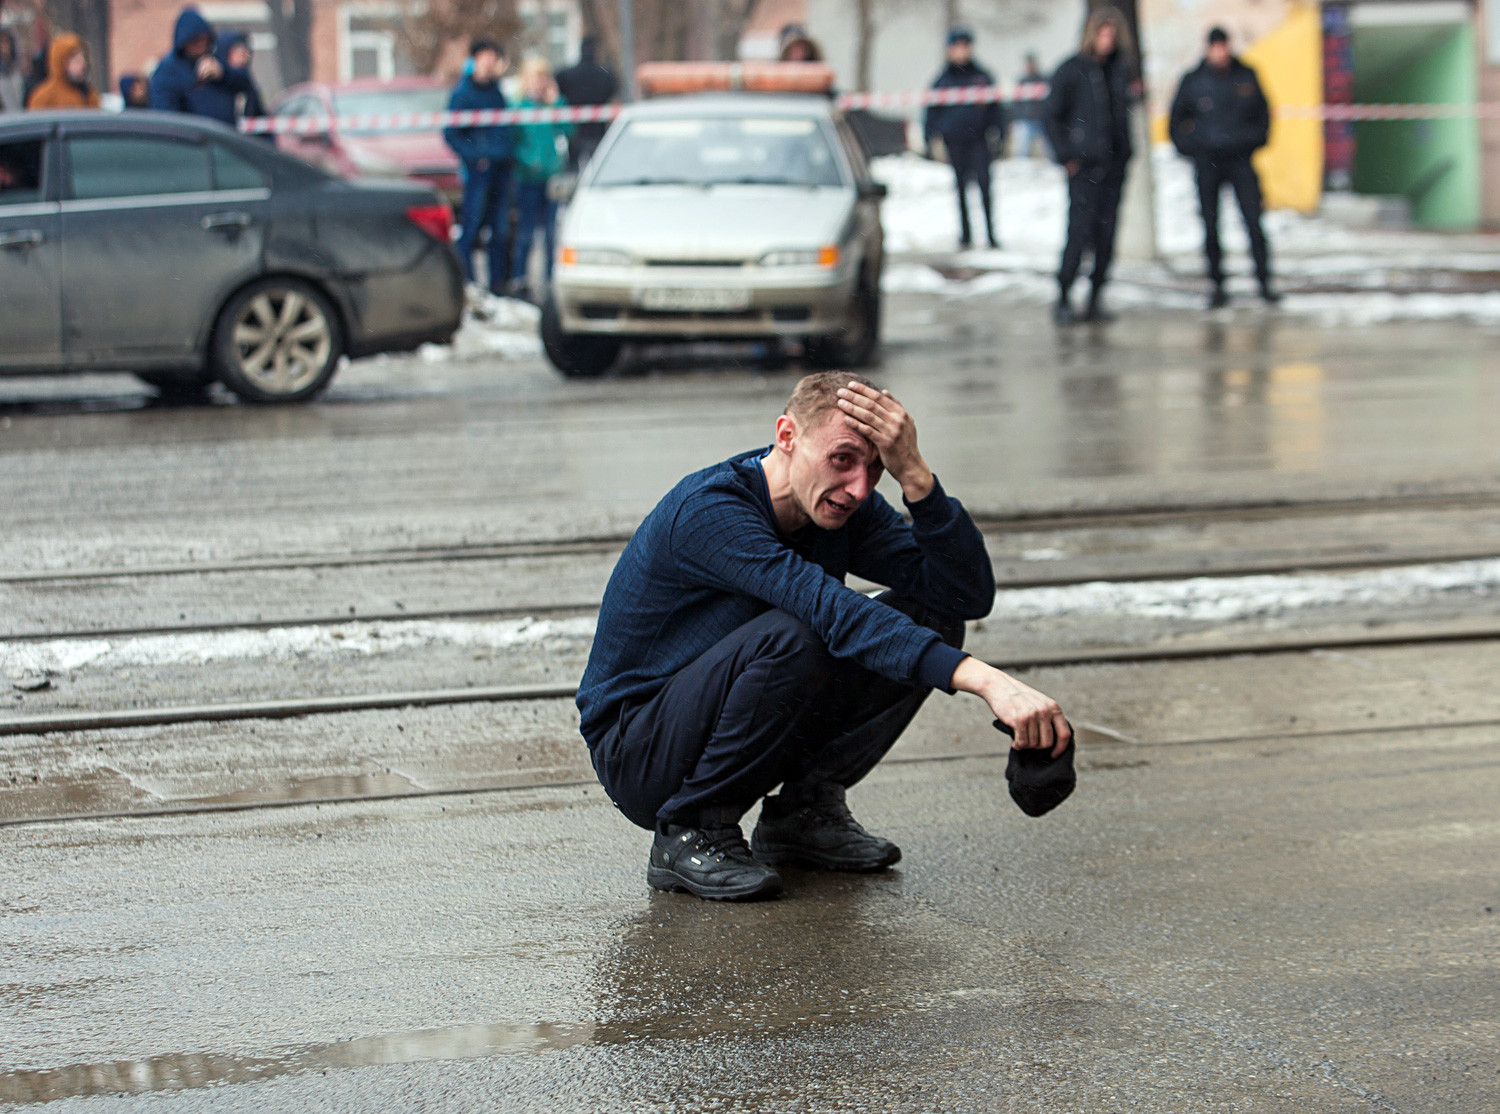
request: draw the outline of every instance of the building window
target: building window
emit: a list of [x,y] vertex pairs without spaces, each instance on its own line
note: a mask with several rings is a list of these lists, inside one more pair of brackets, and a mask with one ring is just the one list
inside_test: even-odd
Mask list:
[[395,25],[400,16],[399,5],[374,2],[344,4],[340,11],[342,26],[340,64],[341,80],[368,79],[388,80],[394,77],[412,75],[417,71],[398,40]]
[[522,39],[526,50],[536,52],[546,57],[555,69],[562,68],[576,61],[581,28],[577,4],[558,0],[523,0],[517,7],[522,23]]

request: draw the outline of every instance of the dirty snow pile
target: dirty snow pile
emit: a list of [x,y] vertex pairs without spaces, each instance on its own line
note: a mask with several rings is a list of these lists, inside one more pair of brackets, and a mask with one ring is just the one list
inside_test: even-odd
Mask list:
[[430,620],[351,622],[333,625],[305,624],[267,629],[156,634],[123,638],[61,639],[33,642],[0,642],[0,673],[15,685],[29,685],[33,679],[65,674],[84,667],[98,668],[196,666],[251,660],[305,661],[316,658],[374,657],[439,645],[484,650],[556,647],[592,638],[594,627],[593,617],[549,620],[524,619],[484,621]]
[[1062,586],[1001,590],[990,621],[1021,621],[1072,615],[1114,616],[1194,622],[1225,622],[1293,616],[1313,608],[1376,606],[1387,608],[1500,595],[1500,560],[1487,559],[1332,573],[1275,574],[1116,582],[1093,582]]
[[480,358],[525,359],[539,356],[542,350],[538,331],[540,312],[538,307],[526,301],[486,293],[472,301],[465,314],[463,325],[449,345],[427,344],[418,353],[425,362],[434,363]]
[[[1015,158],[993,163],[993,192],[1000,249],[978,248],[955,254],[959,226],[952,171],[948,166],[910,154],[874,160],[872,171],[890,190],[882,215],[887,247],[894,255],[943,255],[946,266],[981,272],[977,277],[950,279],[925,263],[892,259],[885,274],[885,291],[969,296],[1002,293],[1029,301],[1052,300],[1056,289],[1052,279],[1066,231],[1067,190],[1064,170],[1046,160]],[[1353,227],[1326,216],[1272,209],[1263,217],[1277,275],[1332,282],[1352,290],[1346,293],[1293,293],[1282,308],[1337,323],[1365,324],[1391,320],[1465,317],[1500,322],[1500,292],[1394,293],[1386,289],[1393,271],[1479,272],[1500,270],[1500,255],[1468,240],[1402,229]],[[1202,228],[1191,164],[1165,145],[1153,151],[1156,236],[1162,259],[1150,263],[1116,259],[1112,292],[1116,304],[1202,307]],[[1247,239],[1233,198],[1227,191],[1221,204],[1220,227],[1228,271],[1243,277],[1251,273]],[[1250,294],[1254,287],[1248,278],[1231,279],[1231,290]],[[978,220],[978,191],[971,188],[971,218]]]

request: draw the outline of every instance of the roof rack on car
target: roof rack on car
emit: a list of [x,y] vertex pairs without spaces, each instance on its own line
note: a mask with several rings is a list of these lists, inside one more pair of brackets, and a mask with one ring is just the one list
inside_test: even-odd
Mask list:
[[771,93],[831,94],[835,75],[832,67],[820,62],[751,62],[654,62],[641,64],[637,70],[637,86],[642,97],[723,91]]

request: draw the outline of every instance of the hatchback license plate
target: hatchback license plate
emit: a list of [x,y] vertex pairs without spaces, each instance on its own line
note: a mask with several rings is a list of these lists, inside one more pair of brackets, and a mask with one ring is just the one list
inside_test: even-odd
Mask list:
[[648,288],[641,293],[641,308],[657,311],[706,312],[731,312],[742,311],[750,307],[750,292],[745,289],[721,288]]

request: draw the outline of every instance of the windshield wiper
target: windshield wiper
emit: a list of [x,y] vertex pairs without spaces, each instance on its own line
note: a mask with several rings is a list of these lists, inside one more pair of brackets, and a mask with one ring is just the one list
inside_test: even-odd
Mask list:
[[596,183],[596,186],[604,188],[658,186],[705,186],[704,182],[680,178],[663,178],[641,177],[639,178]]
[[819,188],[816,183],[787,177],[746,176],[738,178],[713,180],[710,184],[715,186],[722,185],[755,185],[797,187],[811,189]]

